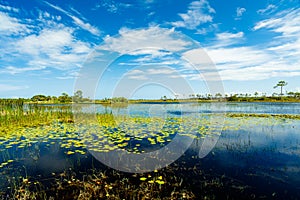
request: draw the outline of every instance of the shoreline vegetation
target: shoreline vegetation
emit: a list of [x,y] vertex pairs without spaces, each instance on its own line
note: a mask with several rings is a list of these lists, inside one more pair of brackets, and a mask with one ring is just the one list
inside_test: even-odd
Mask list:
[[150,103],[186,103],[219,102],[281,102],[300,102],[300,92],[289,92],[285,94],[274,94],[271,96],[267,96],[266,94],[258,95],[258,93],[250,94],[241,94],[227,95],[223,96],[222,94],[218,93],[214,95],[208,94],[203,95],[197,94],[192,94],[185,98],[172,98],[164,96],[159,99],[127,99],[124,97],[116,97],[100,99],[92,99],[83,96],[83,91],[79,90],[74,93],[74,96],[70,96],[66,93],[62,93],[59,97],[53,96],[48,96],[40,94],[34,96],[30,98],[0,98],[0,102],[7,102],[5,103],[14,102],[21,102],[24,104],[74,104],[72,103],[81,104],[91,103],[98,104],[105,104],[103,105],[112,104],[127,104]]
[[[45,125],[49,125],[54,122],[70,123],[74,122],[73,106],[74,102],[62,103],[36,102],[27,101],[24,99],[0,99],[0,135],[7,134],[16,131],[21,128],[28,127],[35,127]],[[128,101],[124,98],[116,98],[120,101],[116,101],[106,100],[104,103],[100,101],[96,102],[88,101],[78,103],[80,108],[80,105],[95,103],[102,104],[103,106],[114,107],[126,107],[130,104],[147,103],[186,103],[219,102],[223,102],[225,101],[212,100],[208,101],[188,100],[179,101],[169,100],[164,101],[162,100],[130,100]],[[248,117],[271,118],[298,119],[300,119],[300,114],[269,114],[261,113],[263,114],[253,113],[229,113],[213,113],[216,114],[220,114],[230,118],[239,117]],[[104,118],[110,121],[114,118],[108,115],[111,115],[111,113],[98,113],[97,116],[98,119]],[[277,101],[280,102],[292,102],[290,101]],[[117,100],[113,98],[112,100]]]
[[[232,113],[206,113],[200,116],[199,121],[192,118],[171,117],[165,122],[161,117],[153,118],[134,116],[114,116],[111,112],[97,114],[96,125],[90,114],[83,113],[80,119],[84,122],[85,126],[74,124],[75,118],[73,111],[73,102],[66,103],[46,104],[39,102],[32,103],[21,99],[0,99],[0,142],[3,159],[0,164],[0,170],[5,174],[2,180],[4,185],[0,198],[15,199],[72,199],[119,199],[123,198],[130,199],[141,199],[146,195],[151,199],[214,199],[217,195],[221,198],[225,192],[238,193],[237,198],[249,195],[249,187],[228,177],[201,168],[200,162],[186,169],[185,164],[191,161],[197,161],[198,157],[190,154],[168,167],[150,173],[136,174],[131,175],[107,168],[99,163],[94,168],[94,160],[86,149],[88,144],[89,150],[102,153],[111,151],[117,147],[138,154],[159,148],[169,143],[176,133],[199,141],[207,135],[214,134],[218,129],[218,121],[210,121],[208,116],[219,115],[225,118],[223,130],[238,130],[241,125],[254,123],[256,125],[288,123],[292,120],[300,120],[300,114],[282,114]],[[41,177],[34,174],[27,174],[25,164],[29,159],[32,164],[28,166],[37,166],[44,162],[44,156],[50,154],[58,155],[67,160],[71,167],[60,172],[54,171]],[[124,97],[105,105],[128,106],[128,102]],[[196,174],[202,174],[195,188],[194,183],[189,181]],[[182,121],[187,120],[183,123],[188,125],[188,131],[178,129]],[[96,142],[106,138],[110,139],[106,145]],[[163,121],[165,125],[158,133],[156,129]],[[88,101],[78,105],[78,113]],[[92,169],[86,167],[85,163],[92,163]],[[12,177],[10,169],[19,173]],[[239,190],[232,187],[224,187],[233,183]],[[118,122],[121,122],[126,131],[118,126]],[[86,133],[83,138],[77,133]],[[205,193],[198,192],[200,187]],[[215,191],[220,191],[218,195]]]
[[[167,118],[155,117],[118,115],[114,116],[109,107],[126,108],[129,104],[193,103],[197,104],[213,102],[219,103],[226,102],[238,103],[243,102],[300,102],[299,96],[261,97],[248,97],[236,96],[224,97],[220,96],[212,97],[198,97],[192,96],[187,99],[170,99],[166,97],[156,100],[129,100],[123,97],[99,100],[91,100],[82,96],[82,92],[78,91],[72,97],[65,93],[58,97],[53,97],[42,95],[36,95],[29,99],[0,99],[0,140],[1,150],[0,169],[2,174],[0,188],[0,198],[15,199],[117,199],[141,199],[145,196],[149,199],[212,199],[224,197],[224,193],[237,194],[237,200],[241,196],[248,196],[251,192],[249,187],[229,177],[215,173],[208,169],[203,169],[197,157],[191,151],[170,166],[150,173],[136,174],[128,174],[116,171],[94,161],[87,149],[100,153],[107,152],[120,148],[132,153],[139,154],[163,147],[171,141],[176,134],[194,139],[196,143],[208,135],[218,133],[219,121],[210,120],[210,116],[220,116],[224,121],[223,131],[238,130],[241,126],[253,123],[257,126],[267,124],[271,125],[291,122],[295,120],[300,120],[300,114],[230,113],[196,113],[196,118],[180,115]],[[57,161],[67,163],[61,171],[54,170],[42,176],[33,171],[27,175],[28,167],[44,166],[45,160],[49,154],[56,156]],[[106,107],[104,113],[97,113],[95,122],[94,115],[83,111],[88,104],[100,104]],[[197,185],[190,181],[196,174],[201,175]],[[92,163],[91,168],[85,163]],[[188,162],[193,163],[186,168]],[[188,126],[180,126],[184,123]],[[11,175],[13,169],[15,174]],[[194,160],[198,164],[193,164]],[[101,143],[104,139],[105,143]]]
[[[222,103],[226,102],[231,103],[249,102],[292,103],[300,103],[300,92],[290,92],[285,95],[281,94],[276,96],[268,96],[264,95],[260,96],[256,92],[253,97],[249,94],[237,94],[223,97],[220,93],[213,95],[208,94],[204,95],[189,95],[189,98],[181,99],[172,99],[165,96],[161,97],[161,99],[127,99],[124,97],[117,97],[93,100],[88,98],[83,97],[83,92],[79,90],[74,93],[74,96],[69,96],[66,92],[57,97],[56,96],[36,95],[31,98],[7,99],[0,99],[0,132],[1,134],[17,130],[18,128],[27,127],[31,127],[43,125],[48,125],[55,121],[61,122],[72,123],[74,122],[73,110],[74,106],[72,105],[100,104],[106,107],[120,107],[118,108],[126,107],[130,104],[158,104],[205,103],[215,103],[219,102]],[[294,114],[260,114],[238,113],[226,113],[225,117],[273,117],[291,119],[300,119],[300,115]],[[100,113],[97,117],[101,117]]]

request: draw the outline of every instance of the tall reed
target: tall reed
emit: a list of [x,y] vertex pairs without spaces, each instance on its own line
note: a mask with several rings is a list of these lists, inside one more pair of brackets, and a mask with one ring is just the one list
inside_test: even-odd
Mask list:
[[73,120],[72,107],[69,105],[57,105],[53,106],[51,105],[47,105],[29,104],[25,103],[24,99],[0,99],[0,133],[8,133],[21,127],[27,127],[36,126],[44,124],[49,124],[56,120],[67,122],[72,122]]

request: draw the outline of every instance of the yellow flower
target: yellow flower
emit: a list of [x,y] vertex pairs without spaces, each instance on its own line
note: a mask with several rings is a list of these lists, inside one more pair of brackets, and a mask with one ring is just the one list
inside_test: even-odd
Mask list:
[[160,185],[164,184],[165,182],[160,180],[156,180],[156,184],[157,183]]
[[69,151],[68,150],[67,155],[71,155],[75,153],[73,151]]

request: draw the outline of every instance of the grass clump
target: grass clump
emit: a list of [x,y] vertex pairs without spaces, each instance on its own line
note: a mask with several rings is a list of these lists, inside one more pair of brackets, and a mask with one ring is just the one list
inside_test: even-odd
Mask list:
[[0,135],[8,134],[22,127],[32,127],[36,126],[49,124],[56,120],[63,122],[72,122],[73,118],[72,107],[65,105],[57,106],[40,106],[37,104],[25,104],[23,99],[0,99]]

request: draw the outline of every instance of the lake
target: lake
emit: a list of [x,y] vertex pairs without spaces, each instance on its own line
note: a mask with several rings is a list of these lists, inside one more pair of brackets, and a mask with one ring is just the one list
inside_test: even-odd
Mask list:
[[[300,135],[300,120],[287,118],[276,114],[300,115],[300,103],[228,103],[151,104],[132,104],[125,106],[106,107],[101,105],[86,105],[74,108],[75,116],[79,109],[80,113],[89,114],[101,113],[96,126],[93,121],[69,123],[55,122],[51,125],[28,127],[15,131],[8,136],[0,136],[0,178],[1,198],[6,199],[12,198],[61,199],[121,199],[242,199],[300,199],[300,151],[299,147]],[[144,157],[137,157],[137,163],[127,163],[125,152],[129,152],[136,156],[158,151],[165,147],[167,153],[159,157],[154,156],[151,162],[143,165]],[[262,114],[261,117],[245,115],[237,115],[231,118],[230,113],[241,114]],[[56,108],[52,105],[48,105],[50,110]],[[83,115],[86,120],[91,115]],[[143,171],[143,167],[147,169],[156,169]],[[123,153],[118,154],[121,148]],[[116,155],[120,156],[114,161]]]

